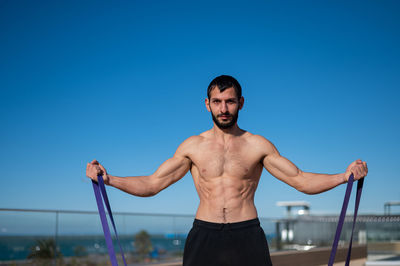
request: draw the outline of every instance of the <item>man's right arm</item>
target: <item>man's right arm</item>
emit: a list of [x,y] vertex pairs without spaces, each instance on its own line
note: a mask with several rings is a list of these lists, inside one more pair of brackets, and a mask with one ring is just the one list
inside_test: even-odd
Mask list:
[[191,161],[187,158],[182,156],[176,155],[169,159],[162,164],[152,175],[146,176],[119,177],[108,175],[109,179],[109,185],[119,189],[123,191],[136,196],[145,197],[154,196],[162,190],[181,179],[189,170],[191,165]]
[[182,178],[190,169],[192,163],[187,154],[191,142],[190,138],[179,146],[174,156],[163,163],[152,175],[144,176],[138,176],[120,177],[109,175],[101,164],[96,161],[94,161],[88,165],[88,169],[93,162],[97,163],[98,167],[97,173],[93,174],[93,170],[87,171],[87,176],[93,180],[97,180],[97,174],[103,173],[105,184],[112,186],[130,194],[137,196],[144,197],[154,196],[161,191]]

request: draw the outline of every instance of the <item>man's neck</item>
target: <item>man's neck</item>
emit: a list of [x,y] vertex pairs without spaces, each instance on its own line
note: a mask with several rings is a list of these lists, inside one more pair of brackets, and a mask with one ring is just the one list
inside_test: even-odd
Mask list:
[[217,126],[214,123],[214,127],[211,130],[211,131],[216,138],[225,141],[230,139],[230,138],[239,136],[243,134],[244,132],[243,130],[239,128],[237,124],[236,124],[231,127],[226,129],[222,129]]

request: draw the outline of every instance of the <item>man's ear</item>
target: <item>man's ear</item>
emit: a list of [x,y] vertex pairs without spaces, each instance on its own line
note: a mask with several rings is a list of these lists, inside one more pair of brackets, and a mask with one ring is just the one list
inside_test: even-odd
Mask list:
[[240,111],[243,107],[244,103],[244,97],[242,96],[239,101],[239,109]]
[[210,106],[209,105],[210,103],[208,98],[205,99],[205,104],[208,111],[211,112]]

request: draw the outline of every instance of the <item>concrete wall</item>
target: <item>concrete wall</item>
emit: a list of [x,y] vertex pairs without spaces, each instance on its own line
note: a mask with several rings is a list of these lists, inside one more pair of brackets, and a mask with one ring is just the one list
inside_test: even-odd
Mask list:
[[382,242],[372,243],[368,243],[368,252],[371,253],[377,253],[386,254],[384,253],[392,254],[396,254],[400,255],[400,241],[395,241],[397,242]]
[[[326,247],[322,248],[316,248],[306,251],[287,251],[277,252],[271,253],[271,258],[274,266],[312,266],[327,265],[331,251],[331,247]],[[367,245],[353,245],[351,256],[352,262],[353,260],[366,259],[367,257]],[[347,252],[347,247],[339,247],[336,254],[335,262],[342,262],[346,260]]]

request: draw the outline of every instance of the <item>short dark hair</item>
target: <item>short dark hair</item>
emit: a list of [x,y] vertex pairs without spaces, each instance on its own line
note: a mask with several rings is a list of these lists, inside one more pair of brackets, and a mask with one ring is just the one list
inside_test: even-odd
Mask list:
[[239,100],[242,96],[242,91],[241,86],[237,80],[231,76],[227,75],[222,75],[217,77],[212,80],[208,87],[207,93],[208,99],[210,99],[210,95],[212,90],[216,87],[218,87],[219,91],[222,92],[227,89],[233,87],[237,96]]

